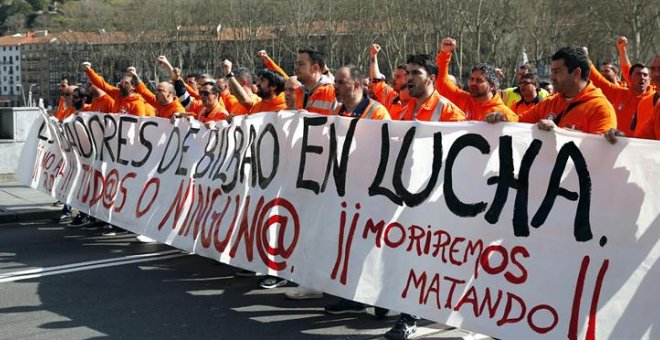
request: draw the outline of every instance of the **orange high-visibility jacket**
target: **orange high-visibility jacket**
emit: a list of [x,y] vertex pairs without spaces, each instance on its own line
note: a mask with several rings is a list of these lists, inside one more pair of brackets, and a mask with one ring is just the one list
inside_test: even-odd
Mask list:
[[[369,84],[369,85],[376,96],[376,100],[384,106],[391,114],[393,106],[397,106],[401,107],[401,102],[399,99],[399,93],[395,91],[390,85],[383,81],[378,82]],[[392,118],[397,119],[396,116]]]
[[630,136],[634,135],[635,127],[642,126],[650,114],[640,116],[638,112],[638,105],[643,98],[648,97],[653,97],[654,91],[650,88],[644,93],[639,95],[635,94],[631,89],[614,84],[608,81],[592,64],[591,67],[590,79],[596,87],[600,88],[604,95],[611,103],[615,110],[617,118],[617,129],[623,132],[626,136]]
[[651,116],[640,128],[635,131],[635,136],[633,136],[637,138],[650,139],[660,140],[660,102],[655,106]]
[[59,109],[55,117],[61,122],[67,118],[75,112],[74,108],[64,108],[61,112]]
[[252,106],[250,113],[267,112],[275,112],[286,109],[286,105],[285,101],[284,92],[282,92],[271,100],[262,100]]
[[[240,102],[233,94],[229,94],[224,97],[226,106],[232,108],[228,111],[233,115],[245,115],[250,113],[251,107],[246,106],[240,103]],[[257,94],[252,93],[251,97],[253,101],[252,107],[262,100]]]
[[617,126],[616,114],[611,104],[603,94],[602,91],[589,82],[587,86],[575,97],[568,101],[560,94],[556,94],[547,98],[531,109],[523,114],[520,121],[528,123],[535,123],[542,119],[559,120],[558,126],[562,128],[568,128],[594,134],[602,134]]
[[513,112],[517,115],[519,119],[524,113],[532,108],[542,101],[544,99],[540,95],[536,95],[538,96],[531,101],[533,102],[527,103],[523,100],[525,99],[521,99],[513,103],[510,107]]
[[410,100],[407,105],[403,107],[402,111],[401,120],[439,121],[462,121],[466,119],[464,112],[458,107],[450,101],[443,97],[435,90],[430,97],[415,110],[416,104],[417,106],[416,100]]
[[195,118],[201,122],[204,123],[212,121],[217,121],[226,119],[228,117],[228,113],[220,101],[218,101],[218,105],[217,103],[209,113],[202,105],[195,105],[195,108],[191,107],[191,111],[195,114]]
[[93,71],[93,69],[89,68],[87,70],[87,75],[89,79],[94,85],[108,94],[114,101],[114,105],[111,111],[113,113],[126,113],[138,116],[145,116],[146,114],[144,101],[139,94],[135,93],[125,97],[121,95],[119,88],[106,83],[104,79]]
[[510,122],[518,122],[518,116],[508,107],[503,102],[500,96],[496,93],[491,100],[485,103],[480,103],[473,99],[467,91],[462,90],[449,80],[448,75],[449,64],[453,53],[440,51],[437,57],[438,75],[436,82],[436,90],[442,95],[458,106],[465,114],[467,120],[483,121],[488,113],[495,112],[502,112]]
[[104,94],[97,98],[93,99],[89,109],[90,111],[94,112],[111,113],[114,106],[114,101],[109,95],[104,93]]
[[57,109],[53,116],[59,120],[60,121],[62,121],[62,119],[60,119],[64,114],[65,109],[66,111],[65,105],[65,101],[64,96],[60,96],[59,100],[58,101]]
[[360,114],[359,119],[386,120],[391,120],[390,114],[382,104],[365,96],[359,104],[355,108],[354,112],[347,112],[344,105],[341,104],[331,112],[332,115],[338,115],[346,117],[354,117],[354,114]]
[[161,118],[170,119],[175,113],[186,112],[185,108],[181,104],[178,98],[175,97],[172,102],[164,106],[161,105],[157,102],[156,97],[144,84],[145,83],[140,82],[136,87],[136,91],[142,96],[147,103],[153,106],[156,110],[156,116]]
[[334,84],[332,80],[328,77],[323,75],[317,84],[316,84],[310,89],[305,89],[306,102],[304,100],[304,109],[310,112],[326,115],[330,115],[337,105]]

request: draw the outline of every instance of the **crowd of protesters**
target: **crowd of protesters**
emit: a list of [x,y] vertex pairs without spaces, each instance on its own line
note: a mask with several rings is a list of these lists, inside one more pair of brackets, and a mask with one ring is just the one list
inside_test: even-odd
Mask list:
[[[626,54],[627,39],[620,37],[616,42],[620,54],[619,69],[614,63],[605,63],[597,67],[590,62],[587,49],[582,47],[567,47],[559,49],[551,58],[549,82],[541,82],[533,67],[528,64],[518,65],[515,87],[502,88],[504,76],[495,65],[480,63],[473,66],[465,90],[458,85],[455,77],[449,74],[449,65],[457,47],[455,39],[443,38],[437,57],[426,54],[409,55],[405,64],[396,66],[390,79],[380,72],[378,57],[382,47],[374,43],[369,50],[369,66],[366,72],[354,65],[338,65],[333,75],[325,62],[323,54],[311,49],[299,49],[295,63],[294,75],[290,76],[263,51],[256,52],[267,68],[254,73],[227,60],[222,63],[222,74],[217,77],[207,74],[183,77],[181,69],[172,66],[164,55],[155,60],[171,75],[171,80],[158,83],[154,93],[141,80],[136,69],[130,66],[118,84],[109,84],[94,70],[89,62],[82,63],[89,81],[86,85],[72,86],[65,81],[61,82],[62,96],[54,116],[59,120],[84,111],[150,116],[168,119],[195,119],[208,125],[214,121],[231,120],[233,116],[285,110],[304,110],[311,113],[364,119],[450,122],[471,121],[532,123],[542,130],[566,129],[605,136],[604,140],[615,143],[620,136],[660,140],[660,95],[656,90],[660,85],[660,55],[656,54],[647,64],[639,63],[631,64]],[[402,313],[395,325],[384,336],[389,339],[406,339],[415,334],[417,317]],[[342,299],[336,303],[325,307],[326,313],[365,313],[366,306],[357,302]],[[324,293],[301,286],[286,294],[289,299],[306,299],[321,298]],[[268,275],[259,282],[263,288],[274,288],[287,284],[286,280]],[[70,223],[78,225],[90,222],[90,216],[80,214]],[[389,310],[376,307],[376,317],[383,318]],[[256,275],[241,270],[237,275]],[[116,232],[116,228],[109,226],[110,232]],[[68,212],[65,207],[63,223]]]

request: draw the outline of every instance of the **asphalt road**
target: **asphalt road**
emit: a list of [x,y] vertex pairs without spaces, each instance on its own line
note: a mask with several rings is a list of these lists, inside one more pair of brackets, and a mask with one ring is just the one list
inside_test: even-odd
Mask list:
[[[101,236],[101,230],[86,230],[45,222],[15,224],[0,224],[0,339],[85,339],[103,337],[130,339],[367,339],[378,338],[392,326],[397,317],[394,312],[384,321],[375,320],[372,308],[368,314],[334,316],[323,313],[323,305],[337,301],[337,297],[327,296],[320,300],[291,301],[284,298],[284,293],[295,285],[267,290],[257,287],[258,278],[234,278],[236,268],[194,255],[188,255],[162,244],[143,244],[136,241],[134,235]],[[476,337],[460,330],[446,330],[444,326],[427,322],[420,329],[416,338],[472,338]]]

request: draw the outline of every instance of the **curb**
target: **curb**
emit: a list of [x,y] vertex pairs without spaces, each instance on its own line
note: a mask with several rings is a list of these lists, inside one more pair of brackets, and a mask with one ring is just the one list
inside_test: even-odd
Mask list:
[[12,223],[19,222],[29,222],[48,219],[55,218],[59,216],[61,211],[60,209],[52,209],[54,210],[46,209],[31,209],[15,211],[4,211],[0,209],[0,224]]

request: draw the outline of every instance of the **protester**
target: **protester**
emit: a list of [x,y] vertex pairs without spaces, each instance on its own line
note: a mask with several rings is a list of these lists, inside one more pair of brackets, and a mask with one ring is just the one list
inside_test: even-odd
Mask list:
[[254,104],[258,103],[261,99],[258,95],[254,93],[252,86],[252,76],[249,70],[245,68],[241,68],[233,69],[231,61],[225,59],[222,64],[222,69],[228,84],[231,94],[227,96],[225,100],[229,102],[231,109],[230,113],[233,115],[242,115],[249,114]]
[[465,115],[463,111],[454,104],[442,96],[435,90],[436,76],[438,69],[430,56],[425,54],[411,55],[407,57],[407,85],[411,99],[402,109],[400,119],[405,120],[442,121],[461,121],[465,120]]
[[[590,68],[590,63],[585,50],[581,48],[566,47],[557,51],[551,58],[551,81],[558,94],[546,99],[523,114],[520,121],[527,123],[536,123],[539,129],[548,131],[558,127],[594,134],[603,134],[612,128],[616,127],[616,115],[612,106],[600,89],[596,88],[589,80]],[[486,117],[487,121],[493,123],[499,121],[509,121],[507,114],[500,112],[493,112]]]
[[510,107],[519,118],[527,111],[542,101],[543,99],[539,93],[538,94],[539,84],[538,77],[533,73],[526,73],[521,76],[518,86],[521,95],[521,99],[510,106]]
[[147,103],[156,108],[156,116],[162,118],[169,119],[175,116],[176,113],[185,112],[185,108],[181,104],[175,92],[174,85],[169,82],[160,82],[157,87],[156,94],[152,93],[144,84],[140,79],[136,72],[131,71],[133,78],[137,80],[137,85],[135,88],[137,92],[144,98]]
[[333,81],[329,76],[323,73],[327,70],[323,54],[319,52],[309,49],[300,49],[298,53],[295,65],[295,72],[298,79],[304,86],[305,96],[303,107],[310,112],[327,115],[331,113],[337,105]]
[[[519,102],[522,98],[521,88],[518,86],[507,88],[501,91],[503,101],[508,107],[512,108],[515,103]],[[516,78],[516,85],[519,85],[525,75],[529,73],[537,74],[535,67],[527,63],[520,66],[517,71]],[[544,89],[538,89],[538,94],[541,98],[541,99],[545,98],[552,93]],[[504,75],[498,68],[501,79],[504,79]]]
[[495,68],[490,65],[482,63],[473,66],[471,75],[468,84],[469,88],[469,92],[460,89],[452,82],[448,80],[448,71],[449,65],[452,55],[456,48],[456,40],[449,38],[444,38],[441,43],[441,49],[437,56],[438,76],[436,82],[436,88],[438,92],[452,102],[465,113],[467,120],[475,120],[479,121],[484,120],[487,114],[493,112],[500,112],[506,115],[508,121],[515,122],[518,118],[513,111],[503,103],[498,93],[499,81],[495,73]]
[[630,68],[629,75],[630,82],[629,87],[623,87],[615,84],[609,81],[591,64],[591,70],[589,78],[595,86],[599,88],[615,109],[617,120],[617,129],[627,136],[633,136],[636,127],[644,124],[650,117],[650,112],[646,115],[638,113],[638,107],[640,101],[647,97],[653,97],[655,91],[650,87],[649,70],[641,64],[635,64]]
[[393,119],[397,120],[401,119],[401,112],[410,99],[407,91],[403,91],[407,86],[407,75],[408,73],[406,65],[398,65],[392,75],[392,87],[385,82],[385,76],[380,73],[377,56],[381,49],[380,45],[376,44],[372,44],[369,51],[370,58],[369,63],[369,67],[371,82],[369,88],[374,94],[375,99],[385,106]]
[[115,101],[111,112],[120,113],[126,113],[138,116],[146,116],[147,112],[145,108],[145,104],[143,98],[136,92],[136,88],[138,81],[132,74],[128,73],[123,76],[118,88],[105,82],[103,78],[93,71],[90,62],[83,62],[82,65],[86,72],[91,83],[108,94]]

